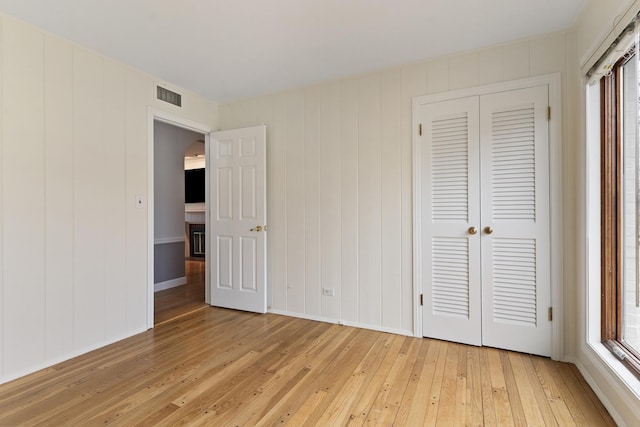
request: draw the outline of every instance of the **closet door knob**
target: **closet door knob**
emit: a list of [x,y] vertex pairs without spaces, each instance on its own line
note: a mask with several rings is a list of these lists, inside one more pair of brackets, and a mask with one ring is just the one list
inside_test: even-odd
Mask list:
[[468,233],[472,235],[473,235],[477,234],[478,230],[477,228],[472,226],[468,228]]
[[493,229],[492,227],[488,226],[487,225],[484,229],[485,234],[492,234],[494,230]]

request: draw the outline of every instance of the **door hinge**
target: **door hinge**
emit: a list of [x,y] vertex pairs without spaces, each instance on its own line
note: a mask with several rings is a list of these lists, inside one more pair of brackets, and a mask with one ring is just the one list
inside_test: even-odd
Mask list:
[[420,294],[420,306],[423,306],[424,298],[423,299],[423,294]]
[[552,307],[549,307],[548,310],[548,320],[551,321],[553,320],[553,311]]
[[422,124],[419,124],[419,135],[422,136]]
[[547,111],[547,120],[550,121],[551,119],[551,108],[552,107],[548,106]]

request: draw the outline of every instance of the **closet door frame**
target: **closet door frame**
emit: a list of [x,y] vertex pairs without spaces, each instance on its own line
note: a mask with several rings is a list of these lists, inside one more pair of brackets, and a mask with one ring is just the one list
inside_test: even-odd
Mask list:
[[473,96],[478,96],[545,85],[549,87],[549,105],[551,110],[549,126],[550,242],[551,305],[553,309],[552,336],[552,360],[565,360],[564,337],[563,271],[563,236],[562,145],[561,85],[561,73],[554,73],[540,76],[430,95],[414,97],[412,103],[413,213],[413,274],[414,306],[414,336],[423,338],[423,314],[421,302],[423,276],[422,255],[422,202],[423,190],[422,186],[424,170],[420,161],[422,155],[420,143],[420,110],[423,105]]

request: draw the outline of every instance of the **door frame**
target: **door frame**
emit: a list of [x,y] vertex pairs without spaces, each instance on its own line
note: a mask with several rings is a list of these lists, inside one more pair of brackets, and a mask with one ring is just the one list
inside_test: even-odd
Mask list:
[[[147,329],[152,329],[154,325],[154,240],[154,217],[155,213],[154,196],[154,121],[160,121],[181,128],[204,134],[205,138],[205,159],[209,158],[210,133],[214,130],[210,126],[187,119],[181,116],[151,107],[147,108],[148,121],[147,162],[147,251]],[[205,166],[205,229],[208,228],[209,199],[208,194],[208,178],[209,168]],[[205,268],[205,302],[210,305],[210,268]],[[205,253],[210,254],[210,239],[205,239]]]
[[565,360],[564,336],[563,259],[563,224],[562,127],[561,86],[561,73],[553,73],[540,76],[474,87],[431,95],[418,96],[412,99],[412,120],[413,204],[413,261],[414,323],[413,328],[415,337],[423,337],[423,307],[420,303],[423,279],[422,264],[422,222],[422,172],[419,127],[420,121],[419,112],[422,105],[472,96],[478,96],[544,85],[549,86],[549,103],[552,114],[549,122],[550,224],[550,243],[551,251],[550,258],[551,296],[553,311],[552,334],[552,360]]

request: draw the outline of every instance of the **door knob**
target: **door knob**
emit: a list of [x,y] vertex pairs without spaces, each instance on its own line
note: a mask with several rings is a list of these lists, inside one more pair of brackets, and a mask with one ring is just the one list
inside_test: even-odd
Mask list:
[[263,229],[264,228],[260,225],[257,226],[257,227],[250,229],[250,231],[261,232]]
[[484,230],[485,234],[492,234],[494,230],[493,229],[493,228],[489,226],[485,226],[487,227],[484,227]]
[[477,228],[472,226],[468,228],[468,233],[472,235],[473,235],[477,234],[478,230]]

